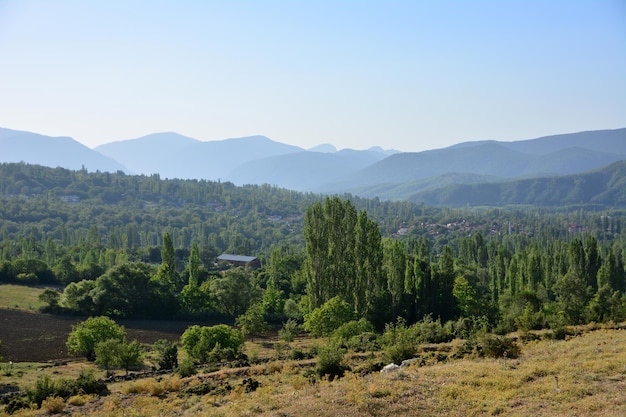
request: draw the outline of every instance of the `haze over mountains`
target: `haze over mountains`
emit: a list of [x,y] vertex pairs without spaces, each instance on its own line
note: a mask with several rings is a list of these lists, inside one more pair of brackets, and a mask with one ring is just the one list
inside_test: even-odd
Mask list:
[[[433,204],[481,204],[474,198],[468,198],[468,192],[480,195],[478,185],[487,183],[501,187],[512,181],[578,174],[603,167],[626,159],[626,129],[592,131],[558,135],[512,142],[486,141],[460,143],[446,148],[414,153],[402,153],[377,147],[366,150],[336,150],[330,143],[308,150],[277,142],[263,136],[256,136],[205,142],[173,133],[157,133],[139,138],[109,143],[91,150],[69,137],[56,138],[2,128],[0,132],[0,162],[25,162],[54,167],[108,171],[124,171],[130,174],[158,174],[164,178],[199,179],[230,181],[238,185],[265,183],[299,191],[327,193],[350,193],[366,197],[429,202]],[[493,195],[486,200],[494,202],[507,200]],[[465,199],[443,198],[451,195],[465,195]]]

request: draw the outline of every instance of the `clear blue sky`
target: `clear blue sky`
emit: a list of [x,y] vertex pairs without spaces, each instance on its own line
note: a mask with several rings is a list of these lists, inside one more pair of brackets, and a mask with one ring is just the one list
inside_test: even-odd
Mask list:
[[114,1],[0,0],[0,126],[55,136],[70,136],[90,147],[162,131],[173,131],[205,141],[261,134],[282,142],[307,148],[329,142],[340,148],[364,149],[376,145],[410,152],[438,148],[469,140],[519,140],[560,133],[626,127],[626,0],[374,1],[342,0],[278,1]]

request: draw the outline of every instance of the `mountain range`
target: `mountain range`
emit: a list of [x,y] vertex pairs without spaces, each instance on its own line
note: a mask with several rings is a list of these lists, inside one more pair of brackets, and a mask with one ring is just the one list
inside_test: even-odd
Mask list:
[[[553,181],[556,176],[569,176],[595,170],[626,159],[626,129],[588,131],[510,142],[492,140],[461,143],[445,148],[421,152],[401,152],[374,147],[367,150],[336,149],[333,145],[324,144],[309,150],[275,141],[263,136],[256,136],[215,141],[202,141],[171,132],[153,134],[139,138],[113,142],[91,149],[68,137],[51,137],[33,133],[0,128],[0,162],[24,162],[47,166],[106,171],[123,171],[130,174],[158,174],[164,178],[199,179],[230,181],[236,184],[268,184],[299,191],[326,193],[350,193],[361,196],[392,200],[407,200],[447,205],[493,203],[506,201],[515,184],[525,184],[543,177]],[[485,183],[494,193],[484,192]],[[487,194],[491,197],[481,199],[476,196]],[[534,204],[524,200],[517,203]]]

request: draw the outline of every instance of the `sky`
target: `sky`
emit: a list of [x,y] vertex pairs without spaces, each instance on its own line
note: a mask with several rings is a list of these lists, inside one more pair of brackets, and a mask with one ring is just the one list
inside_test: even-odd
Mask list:
[[151,133],[172,131],[204,141],[259,135],[307,149],[326,142],[340,148],[365,149],[375,146],[407,152],[441,148],[460,142],[491,139],[509,141],[573,132],[626,127],[626,0],[515,0],[469,1],[267,0],[182,1],[0,0],[0,126],[55,136],[69,136],[92,148],[105,143],[140,137]]

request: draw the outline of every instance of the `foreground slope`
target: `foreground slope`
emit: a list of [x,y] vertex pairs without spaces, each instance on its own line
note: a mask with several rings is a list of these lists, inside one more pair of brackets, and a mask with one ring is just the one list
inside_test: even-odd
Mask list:
[[[314,381],[307,376],[307,369],[292,361],[273,361],[264,366],[219,371],[187,378],[165,377],[143,381],[114,384],[110,386],[110,395],[103,397],[85,397],[70,404],[60,403],[61,410],[74,416],[158,415],[163,416],[295,416],[310,417],[323,415],[352,417],[371,416],[482,416],[495,415],[549,417],[560,416],[626,416],[626,396],[622,395],[626,387],[626,333],[622,330],[600,329],[564,340],[547,340],[530,342],[522,346],[522,356],[517,359],[464,359],[460,360],[438,359],[430,352],[422,352],[425,357],[431,356],[422,366],[413,365],[391,373],[351,373],[336,381]],[[214,387],[209,393],[202,395],[188,393],[190,388]],[[42,410],[27,410],[16,415],[37,415]],[[255,380],[260,385],[254,390],[247,390]]]

